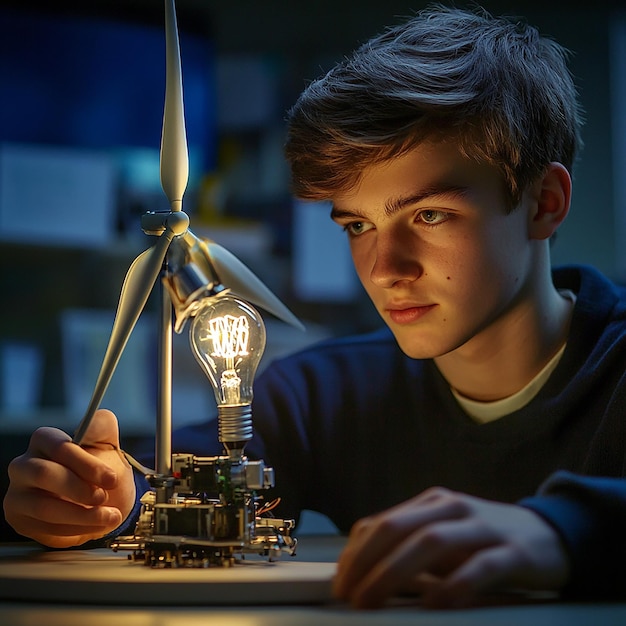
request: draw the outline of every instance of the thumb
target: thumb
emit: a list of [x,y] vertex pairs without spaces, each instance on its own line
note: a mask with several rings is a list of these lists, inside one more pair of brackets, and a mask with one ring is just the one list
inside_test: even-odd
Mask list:
[[118,422],[114,413],[106,409],[99,409],[94,415],[80,445],[87,446],[91,446],[104,445],[111,446],[117,449],[120,447]]

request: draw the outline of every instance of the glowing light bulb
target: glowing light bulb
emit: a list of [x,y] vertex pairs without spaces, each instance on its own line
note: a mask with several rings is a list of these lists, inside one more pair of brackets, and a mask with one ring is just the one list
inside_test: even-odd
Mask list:
[[246,443],[252,436],[251,408],[254,378],[265,347],[266,339],[265,325],[259,313],[248,303],[230,295],[221,295],[211,298],[207,298],[194,317],[190,329],[190,340],[195,357],[211,381],[218,409],[219,438],[231,457],[241,456]]

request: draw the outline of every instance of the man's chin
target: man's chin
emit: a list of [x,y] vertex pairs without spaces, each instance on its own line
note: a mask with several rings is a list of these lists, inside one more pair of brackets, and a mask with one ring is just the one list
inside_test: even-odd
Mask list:
[[400,334],[398,333],[394,333],[398,345],[402,352],[408,357],[414,359],[432,359],[446,353],[446,350],[442,350],[441,346],[437,346],[423,342],[419,342],[414,339],[408,339]]

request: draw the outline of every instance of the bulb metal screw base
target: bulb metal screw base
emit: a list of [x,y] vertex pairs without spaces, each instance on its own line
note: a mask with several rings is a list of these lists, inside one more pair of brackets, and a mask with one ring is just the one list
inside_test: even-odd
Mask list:
[[245,405],[225,406],[218,406],[219,440],[223,445],[228,454],[232,458],[238,458],[242,456],[245,445],[252,437],[252,412],[250,403]]

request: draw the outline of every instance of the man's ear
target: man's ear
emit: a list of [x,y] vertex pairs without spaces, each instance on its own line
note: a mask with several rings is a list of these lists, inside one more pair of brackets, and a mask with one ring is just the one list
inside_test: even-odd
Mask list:
[[547,239],[551,237],[566,217],[569,211],[571,198],[572,182],[568,170],[561,164],[557,162],[551,162],[542,177],[532,188],[532,208],[530,212],[529,235],[531,239]]

